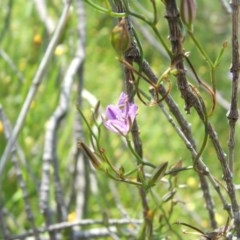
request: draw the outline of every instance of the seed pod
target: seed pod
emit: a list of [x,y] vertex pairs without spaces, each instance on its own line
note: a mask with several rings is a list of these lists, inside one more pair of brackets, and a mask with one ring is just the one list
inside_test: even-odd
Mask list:
[[191,27],[193,22],[196,18],[196,4],[195,0],[181,0],[180,7],[180,12],[181,18],[184,24],[188,26],[189,27]]
[[115,26],[112,31],[111,41],[112,45],[118,54],[121,54],[128,50],[130,46],[130,38],[128,30],[126,24],[126,19],[123,18],[118,24],[118,25]]

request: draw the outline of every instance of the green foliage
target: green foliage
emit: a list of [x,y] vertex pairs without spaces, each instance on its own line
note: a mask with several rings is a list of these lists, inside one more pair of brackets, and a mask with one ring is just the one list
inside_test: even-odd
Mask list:
[[[139,109],[137,118],[143,145],[143,159],[156,166],[160,166],[155,172],[147,169],[149,184],[146,188],[151,198],[149,216],[154,226],[153,239],[169,239],[162,236],[175,236],[170,239],[184,239],[181,226],[172,224],[179,221],[187,222],[202,229],[210,229],[207,212],[203,207],[205,203],[202,197],[202,192],[199,188],[199,178],[192,168],[191,152],[187,151],[185,145],[157,105],[149,106],[143,105],[141,99],[135,99]],[[15,124],[35,74],[52,36],[39,18],[38,12],[33,2],[23,0],[15,2],[5,0],[2,5],[3,13],[0,17],[0,46],[0,50],[5,52],[12,63],[1,57],[0,62],[0,104],[11,126]],[[74,3],[55,53],[52,57],[27,116],[17,142],[24,155],[24,160],[17,159],[27,191],[36,226],[44,226],[44,217],[39,210],[39,185],[43,174],[42,169],[43,153],[47,123],[58,104],[63,78],[69,64],[75,55],[78,38],[78,19]],[[193,30],[194,37],[207,54],[208,60],[197,46],[191,34],[183,27],[185,50],[200,79],[211,87],[215,85],[218,92],[229,103],[231,95],[231,84],[229,73],[231,58],[230,46],[221,54],[222,47],[225,42],[231,45],[230,24],[230,16],[223,11],[219,2],[203,0],[197,2],[197,15]],[[103,108],[116,100],[122,90],[123,82],[122,68],[111,45],[111,33],[120,14],[110,12],[108,1],[85,1],[99,5],[98,11],[86,3],[86,59],[84,67],[84,87],[98,99]],[[152,1],[130,1],[130,10],[134,13],[142,12],[143,19],[132,18],[137,22],[135,30],[141,44],[143,56],[147,60],[157,76],[161,76],[170,66],[169,55],[171,47],[168,35],[167,21],[164,17],[164,2],[156,1],[157,16],[153,15],[154,9]],[[137,186],[112,181],[101,171],[96,172],[97,190],[88,196],[87,211],[83,217],[91,219],[102,219],[105,213],[109,218],[121,218],[122,214],[117,203],[121,203],[129,216],[137,219],[142,218],[142,207]],[[57,132],[57,149],[58,167],[68,214],[75,212],[76,202],[72,198],[78,194],[71,189],[75,183],[74,173],[76,164],[72,153],[77,148],[76,125],[78,99],[77,82],[79,78],[75,76],[76,80],[71,89],[70,104],[68,111]],[[18,175],[10,158],[2,175],[2,187],[0,187],[0,200],[7,212],[6,223],[11,234],[20,234],[31,227],[24,208],[23,193],[20,188]],[[122,175],[136,168],[136,159],[119,137],[109,132],[100,125],[101,135],[99,145],[113,165]],[[204,138],[204,126],[193,108],[188,116],[183,110],[185,104],[179,93],[175,76],[168,76],[171,83],[170,95],[174,98],[186,119],[191,125],[191,129],[196,140],[196,144],[199,149]],[[227,152],[227,141],[229,133],[226,113],[228,109],[218,102],[212,115],[207,119],[214,126],[224,150]],[[214,176],[221,181],[222,174],[219,162],[213,148],[213,144],[209,142],[201,155]],[[197,89],[206,106],[209,113],[213,105],[211,94],[200,84],[194,76],[188,75],[188,81]],[[57,1],[47,1],[48,14],[54,22],[58,22],[63,6]],[[218,225],[222,226],[226,223],[227,213],[223,211],[217,193],[210,187],[216,207]],[[56,200],[54,194],[55,187],[51,182],[49,204],[54,222],[58,222]],[[143,26],[149,31],[148,35],[157,42],[158,46],[166,45],[167,50],[159,52],[139,28]],[[85,119],[91,119],[91,105],[84,99],[80,107]],[[0,157],[7,143],[5,132],[0,118]],[[90,145],[89,128],[84,124],[85,142]],[[148,93],[149,84],[140,82],[138,87]],[[235,156],[240,156],[240,148],[235,149]],[[176,166],[177,174],[169,174]],[[112,187],[118,192],[113,198]],[[53,165],[49,169],[53,180]],[[134,170],[131,177],[139,177]],[[135,69],[141,73],[141,69],[134,65]],[[236,174],[239,170],[239,166],[235,166]],[[168,86],[167,82],[162,81],[164,86]],[[214,80],[210,71],[214,71]],[[88,168],[88,173],[92,173],[92,169]],[[91,184],[95,184],[94,180],[89,180]],[[229,202],[227,193],[223,193]],[[215,63],[220,53],[221,58]],[[239,132],[239,124],[235,127]]]

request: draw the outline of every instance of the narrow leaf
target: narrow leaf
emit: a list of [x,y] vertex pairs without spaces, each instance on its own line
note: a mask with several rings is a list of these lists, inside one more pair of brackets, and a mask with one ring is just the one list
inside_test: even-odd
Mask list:
[[153,171],[152,176],[149,180],[148,185],[149,187],[154,186],[156,182],[160,180],[164,175],[166,171],[168,163],[169,162],[165,162],[161,164]]

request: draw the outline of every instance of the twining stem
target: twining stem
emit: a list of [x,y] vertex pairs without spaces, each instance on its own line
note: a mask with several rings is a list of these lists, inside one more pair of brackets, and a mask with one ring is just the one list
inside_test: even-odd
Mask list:
[[143,165],[143,166],[145,165],[155,169],[156,167],[155,165],[148,162],[143,161],[142,159],[133,148],[131,143],[131,139],[130,141],[129,137],[126,137],[127,145],[131,152],[135,157],[137,161],[137,163]]
[[112,12],[110,8],[106,8],[102,7],[101,6],[94,3],[93,1],[89,0],[84,0],[85,2],[91,6],[99,11],[100,11],[113,17],[123,17],[127,14],[123,13],[117,13],[113,11]]
[[156,25],[158,20],[157,15],[158,17],[157,13],[157,9],[155,0],[151,0],[153,8],[154,17],[153,20],[153,24]]
[[214,112],[216,104],[216,88],[215,73],[216,69],[220,62],[222,56],[227,46],[227,42],[224,42],[220,51],[215,61],[216,62],[213,62],[205,51],[204,49],[198,41],[194,34],[192,28],[188,29],[188,33],[195,45],[199,51],[203,58],[208,64],[210,72],[210,80],[211,78],[212,89],[209,88],[207,84],[206,84],[198,78],[197,74],[192,65],[190,60],[186,57],[186,59],[199,83],[209,92],[212,97],[212,99],[213,103],[212,108],[209,114],[209,117]]
[[161,35],[157,28],[157,11],[156,7],[155,2],[154,0],[151,0],[154,10],[154,16],[153,21],[151,21],[147,19],[143,16],[139,14],[135,13],[137,12],[133,12],[128,8],[127,7],[126,12],[127,14],[137,18],[141,20],[150,26],[156,35],[158,39],[161,43],[163,47],[167,53],[170,58],[171,56],[171,52],[167,44],[164,39]]
[[[210,77],[212,86],[212,90],[203,82],[199,79],[194,69],[192,69],[194,71],[193,72],[197,79],[200,84],[211,94],[213,103],[212,108],[209,114],[209,116],[214,112],[216,103],[216,90],[215,73],[216,69],[220,62],[222,56],[227,46],[227,42],[224,42],[220,51],[217,57],[214,62],[212,61],[204,49],[198,41],[193,32],[193,30],[192,28],[188,28],[187,30],[188,34],[192,40],[199,51],[203,58],[208,64],[210,72]],[[189,59],[187,58],[186,58],[188,63],[190,66],[192,68],[192,65]]]
[[197,81],[200,85],[201,86],[211,95],[212,99],[212,107],[210,113],[208,115],[210,116],[214,111],[216,104],[216,95],[215,78],[215,69],[211,67],[211,71],[212,87],[214,89],[212,89],[204,82],[199,78],[197,73],[193,65],[189,59],[188,57],[185,57],[187,62],[191,69]]
[[208,55],[202,47],[196,38],[192,31],[188,30],[188,33],[189,35],[193,41],[195,45],[202,55],[206,61],[209,65],[210,66],[212,67],[214,65],[212,61],[209,57]]
[[194,169],[198,171],[198,169],[197,165],[200,158],[207,144],[208,136],[208,120],[207,111],[203,100],[201,96],[197,93],[196,93],[198,96],[198,98],[201,103],[202,109],[204,116],[203,120],[205,132],[204,133],[204,138],[201,146],[199,151],[198,151],[197,155],[194,160]]

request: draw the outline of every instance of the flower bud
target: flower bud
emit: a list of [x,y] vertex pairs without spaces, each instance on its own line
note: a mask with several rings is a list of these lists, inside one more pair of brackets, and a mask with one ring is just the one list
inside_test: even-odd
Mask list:
[[80,141],[78,144],[79,148],[81,148],[86,156],[88,157],[94,168],[95,167],[96,169],[100,169],[100,170],[102,169],[102,165],[100,161],[97,158],[93,152],[89,149],[87,145]]
[[196,4],[195,0],[181,0],[180,7],[180,12],[181,18],[184,24],[188,26],[189,27],[191,27],[194,20],[195,20],[196,16]]
[[123,53],[127,50],[129,49],[130,45],[130,38],[128,30],[126,24],[126,19],[123,18],[118,24],[118,25],[115,26],[112,31],[111,41],[112,45],[118,54],[122,54]]

